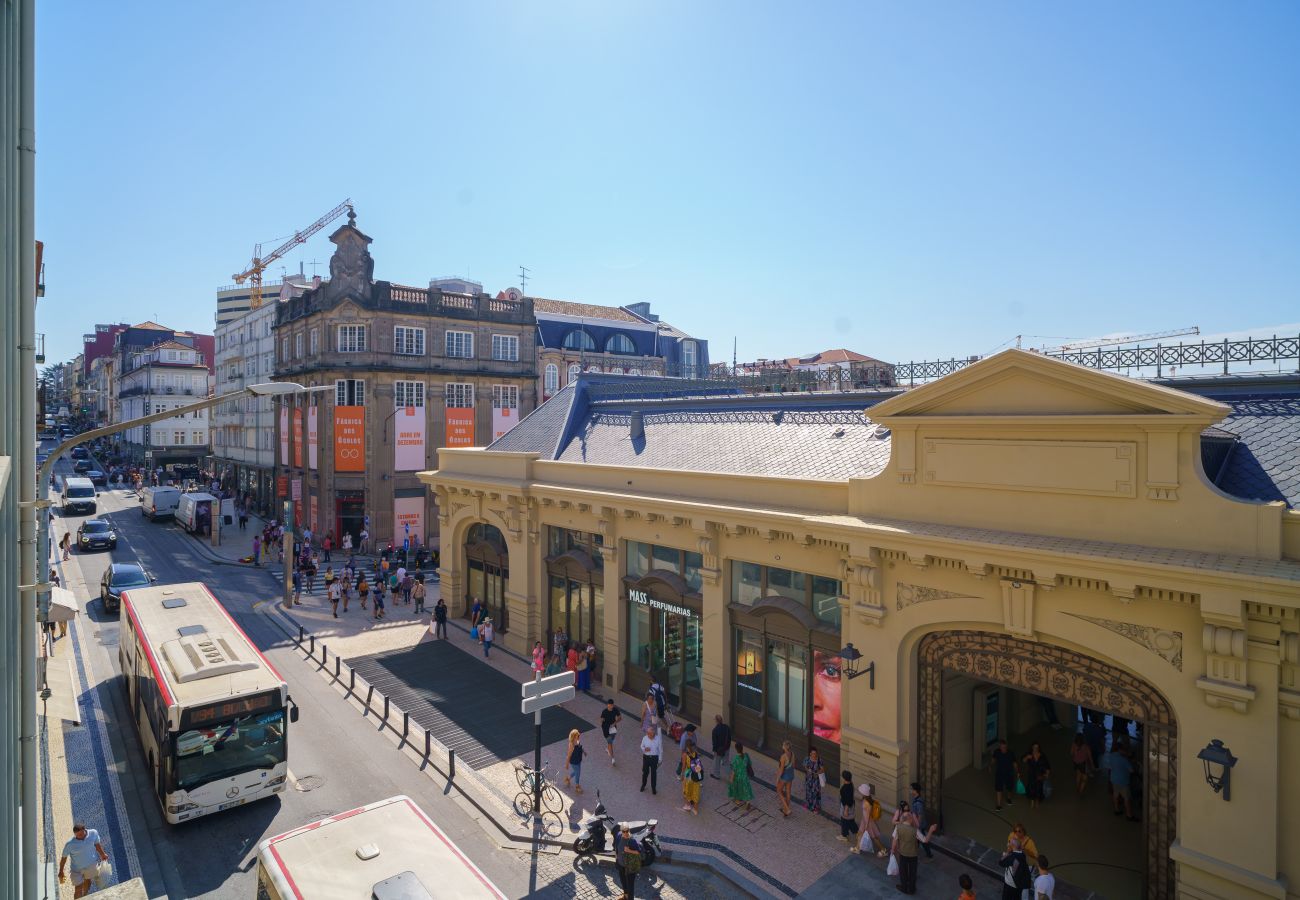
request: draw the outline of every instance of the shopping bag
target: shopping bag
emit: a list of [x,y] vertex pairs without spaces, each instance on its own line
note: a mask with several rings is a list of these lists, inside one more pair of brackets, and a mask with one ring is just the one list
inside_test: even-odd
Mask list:
[[1017,794],[1022,796],[1026,794],[1026,788],[1022,779],[1018,778],[1017,779],[1015,790]]
[[887,867],[887,876],[898,876],[900,872],[900,867],[896,855],[891,852],[889,856],[889,859]]
[[1050,799],[1052,795],[1052,785],[1050,779],[1044,779],[1042,786],[1042,791],[1044,799]]
[[112,868],[109,860],[100,860],[96,867],[96,873],[92,880],[96,890],[102,889],[110,885],[112,874]]
[[[479,640],[479,631],[477,626],[473,626],[470,631],[470,636],[472,640]],[[1023,793],[1023,789],[1021,792]]]

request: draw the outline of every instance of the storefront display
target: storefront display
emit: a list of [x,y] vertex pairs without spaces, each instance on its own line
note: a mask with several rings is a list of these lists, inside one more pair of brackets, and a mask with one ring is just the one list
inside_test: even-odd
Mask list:
[[666,689],[669,702],[687,720],[699,721],[701,705],[703,637],[701,619],[700,570],[703,560],[698,553],[636,542],[627,542],[627,574],[623,581],[625,598],[628,605],[628,627],[625,689],[642,697],[651,683],[657,681]]
[[509,577],[508,554],[504,537],[494,525],[476,524],[470,528],[466,538],[465,547],[468,575],[465,600],[467,612],[477,598],[482,603],[487,615],[492,617],[496,631],[503,634],[509,630],[508,606],[505,595]]
[[593,675],[594,681],[602,680],[602,653],[604,622],[604,565],[601,536],[551,526],[548,530],[548,548],[550,552],[546,559],[548,578],[548,599],[545,646],[554,649],[563,643],[593,644],[597,650],[597,668]]

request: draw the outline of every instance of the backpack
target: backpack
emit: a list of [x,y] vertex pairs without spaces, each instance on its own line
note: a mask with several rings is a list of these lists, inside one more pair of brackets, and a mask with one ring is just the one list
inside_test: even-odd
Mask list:
[[639,850],[633,849],[629,847],[624,847],[624,866],[626,871],[631,874],[640,872],[642,859]]
[[881,804],[872,797],[870,811],[870,819],[873,821],[877,821],[881,818],[882,812]]

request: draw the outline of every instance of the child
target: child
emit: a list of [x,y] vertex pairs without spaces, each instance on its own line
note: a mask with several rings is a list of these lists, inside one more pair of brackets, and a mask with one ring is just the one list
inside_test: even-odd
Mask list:
[[959,884],[961,891],[958,900],[975,900],[976,896],[971,877],[967,874],[962,874],[959,878]]

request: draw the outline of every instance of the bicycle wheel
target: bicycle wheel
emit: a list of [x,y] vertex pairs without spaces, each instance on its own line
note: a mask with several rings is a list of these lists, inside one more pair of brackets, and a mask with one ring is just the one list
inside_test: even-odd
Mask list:
[[557,814],[561,813],[563,809],[563,798],[559,791],[549,782],[543,785],[542,792],[542,802],[543,806],[547,811]]
[[519,786],[522,790],[527,788],[528,770],[522,765],[516,764],[515,769],[516,778]]
[[533,798],[531,794],[522,791],[516,795],[513,805],[515,812],[522,817],[527,817],[531,815],[533,811]]

